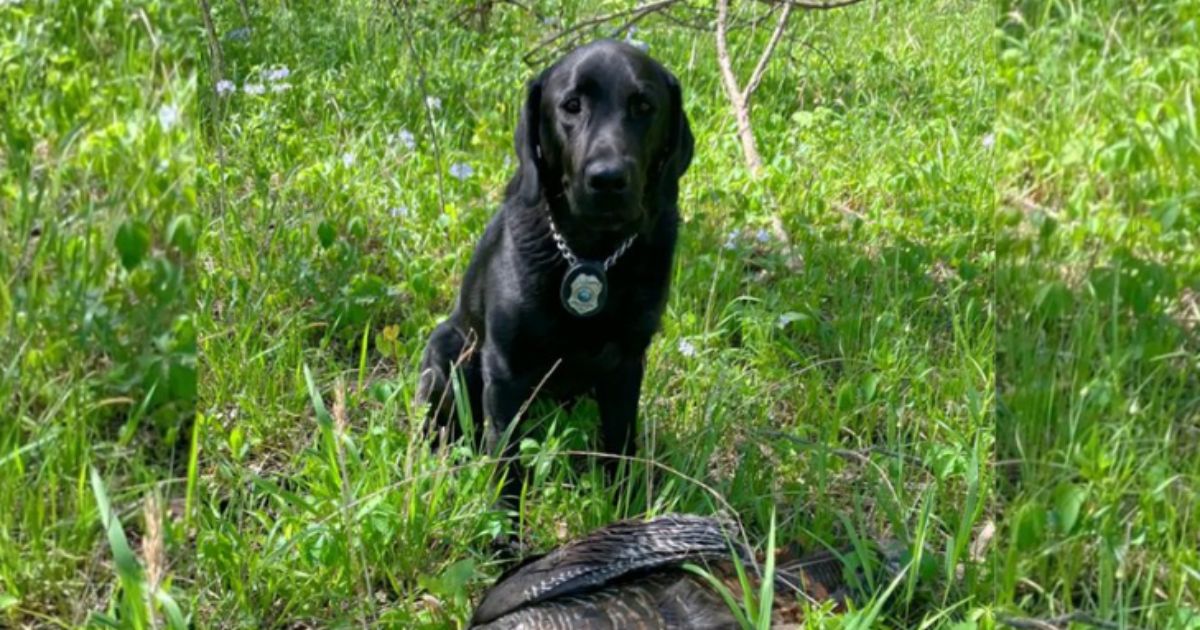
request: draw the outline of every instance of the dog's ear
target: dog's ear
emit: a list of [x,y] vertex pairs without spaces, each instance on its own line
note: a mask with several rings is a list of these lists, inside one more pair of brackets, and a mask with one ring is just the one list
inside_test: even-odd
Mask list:
[[669,131],[660,160],[659,172],[664,181],[665,192],[673,197],[677,196],[677,182],[687,170],[692,160],[694,149],[694,139],[686,113],[683,107],[681,87],[675,76],[668,71],[663,71],[670,95],[669,119],[667,123]]
[[518,198],[528,205],[535,205],[542,194],[541,174],[542,160],[540,142],[540,112],[544,74],[527,83],[525,102],[520,113],[514,139],[514,144],[518,159],[518,170],[509,185],[509,196]]

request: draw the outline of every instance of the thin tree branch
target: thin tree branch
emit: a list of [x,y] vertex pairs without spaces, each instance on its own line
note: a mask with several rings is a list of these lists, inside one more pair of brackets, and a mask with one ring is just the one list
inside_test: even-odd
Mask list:
[[[719,68],[723,84],[730,97],[740,102],[741,98],[741,90],[737,83],[736,77],[733,71],[727,43],[728,0],[717,0],[718,11],[716,25],[716,43]],[[739,105],[735,101],[735,106]]]
[[864,0],[830,0],[826,1],[814,0],[760,0],[773,4],[782,4],[804,10],[827,10],[840,8],[856,4]]
[[783,11],[768,43],[760,57],[744,90],[743,99],[748,105],[764,74],[767,66],[785,30],[793,5],[789,3],[784,5]]
[[761,170],[762,162],[758,152],[752,128],[746,95],[739,86],[728,50],[727,32],[729,0],[717,0],[716,40],[718,63],[723,84],[734,111],[738,137],[741,144],[746,165],[752,174],[757,175]]
[[631,8],[591,17],[556,32],[544,38],[528,53],[524,56],[523,60],[527,65],[544,55],[554,52],[557,48],[552,45],[570,35],[586,28],[628,16],[632,16],[629,22],[618,30],[623,30],[631,23],[635,22],[652,13],[661,11],[673,5],[683,2],[683,0],[656,0],[651,2]]

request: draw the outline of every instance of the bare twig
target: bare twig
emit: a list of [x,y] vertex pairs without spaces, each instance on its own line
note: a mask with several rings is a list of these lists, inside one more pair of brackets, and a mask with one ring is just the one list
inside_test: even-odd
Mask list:
[[755,174],[760,173],[762,163],[756,145],[749,116],[749,110],[742,91],[737,82],[728,49],[727,32],[729,0],[717,0],[718,11],[716,27],[716,42],[718,61],[723,86],[733,106],[737,129],[747,167]]
[[[587,28],[625,17],[629,18],[625,24],[616,29],[617,34],[624,31],[632,24],[653,13],[662,11],[676,4],[683,2],[683,0],[656,0],[628,9],[624,9],[588,18],[572,25],[561,29],[544,38],[522,58],[527,65],[539,65],[541,61],[561,50],[561,40]],[[569,44],[577,42],[581,36],[568,39]]]
[[719,66],[723,85],[734,109],[737,131],[747,166],[755,176],[761,171],[762,162],[753,133],[750,115],[750,100],[761,82],[767,66],[785,30],[792,8],[791,3],[785,4],[771,38],[761,54],[748,82],[744,88],[740,87],[733,69],[728,49],[728,0],[718,0],[717,7],[716,40]]
[[826,1],[814,0],[759,0],[774,5],[787,5],[798,9],[807,10],[827,10],[845,7],[864,1],[862,0],[830,0]]
[[744,90],[743,97],[747,105],[760,83],[768,63],[785,30],[790,14],[793,5],[789,3],[785,5],[775,29],[767,45],[759,59]]
[[786,29],[792,9],[813,10],[833,9],[856,4],[863,0],[759,0],[775,7],[784,7],[768,43],[762,52],[744,88],[739,86],[728,48],[729,14],[729,0],[717,0],[716,39],[719,67],[723,85],[734,110],[737,132],[747,167],[755,176],[761,172],[762,162],[753,133],[750,115],[751,99],[761,82],[767,67]]

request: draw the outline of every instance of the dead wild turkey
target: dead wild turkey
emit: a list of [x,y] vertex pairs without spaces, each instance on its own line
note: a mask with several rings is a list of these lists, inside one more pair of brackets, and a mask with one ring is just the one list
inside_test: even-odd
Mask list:
[[[723,600],[702,578],[682,568],[686,562],[706,566],[718,577],[732,576],[731,549],[745,558],[747,553],[736,542],[730,523],[721,519],[686,515],[668,515],[648,521],[623,521],[599,529],[584,538],[529,561],[503,575],[485,595],[472,616],[471,627],[481,629],[653,629],[663,628],[738,629],[737,621]],[[833,553],[823,553],[780,564],[776,571],[776,617],[782,624],[785,610],[795,611],[797,598],[802,595],[821,601],[846,595],[841,563]],[[724,581],[737,593],[735,577]]]

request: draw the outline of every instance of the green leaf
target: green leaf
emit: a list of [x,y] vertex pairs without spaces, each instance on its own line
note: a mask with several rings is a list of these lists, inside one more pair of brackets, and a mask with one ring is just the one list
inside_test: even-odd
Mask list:
[[145,586],[142,568],[136,556],[129,545],[118,518],[110,503],[103,481],[95,468],[90,468],[91,483],[104,530],[113,556],[119,580],[123,591],[122,596],[124,612],[133,618],[128,619],[128,627],[140,628],[148,625],[143,593]]
[[1054,497],[1054,511],[1055,521],[1060,532],[1064,534],[1069,534],[1078,522],[1082,508],[1088,496],[1087,488],[1073,484],[1062,484],[1056,491]]
[[168,370],[168,384],[172,399],[185,402],[195,401],[197,391],[197,373],[195,365],[190,361],[179,361],[171,364]]
[[184,253],[190,255],[194,253],[196,248],[196,234],[195,219],[189,214],[185,213],[174,217],[169,224],[167,232],[167,238],[169,243]]
[[1036,502],[1030,502],[1021,507],[1016,517],[1016,526],[1014,530],[1015,544],[1018,551],[1025,551],[1033,549],[1040,545],[1043,540],[1047,514],[1045,509]]
[[327,249],[333,245],[336,237],[336,233],[335,229],[330,222],[322,220],[317,227],[317,236],[322,247]]
[[155,595],[155,599],[160,605],[166,618],[168,627],[174,630],[186,630],[188,626],[184,616],[178,605],[172,597],[161,588]]
[[133,269],[144,259],[149,250],[151,240],[149,227],[143,222],[139,220],[127,220],[118,229],[114,241],[115,246],[120,255],[122,265],[128,270]]
[[367,234],[366,222],[360,216],[356,216],[351,218],[348,224],[348,230],[352,237],[358,240],[362,240],[366,238]]
[[14,607],[19,604],[19,600],[16,597],[6,593],[0,593],[0,612]]
[[447,567],[438,577],[428,577],[422,576],[418,578],[419,585],[440,598],[453,602],[457,605],[465,605],[468,597],[467,590],[467,585],[475,573],[475,563],[473,559],[468,558],[454,563]]

